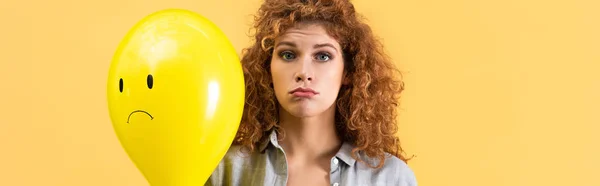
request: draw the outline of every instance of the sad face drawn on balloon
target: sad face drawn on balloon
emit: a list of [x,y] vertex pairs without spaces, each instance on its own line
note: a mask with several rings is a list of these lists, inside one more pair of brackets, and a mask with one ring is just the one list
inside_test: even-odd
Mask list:
[[[143,113],[149,116],[151,120],[155,118],[152,115],[146,111],[142,110],[133,110],[129,115],[127,119],[127,123],[129,123],[131,116],[135,113]],[[153,77],[151,74],[147,76],[147,83],[148,89],[152,89],[153,87]],[[124,82],[123,78],[120,78],[119,81],[119,90],[122,94],[124,87]]]

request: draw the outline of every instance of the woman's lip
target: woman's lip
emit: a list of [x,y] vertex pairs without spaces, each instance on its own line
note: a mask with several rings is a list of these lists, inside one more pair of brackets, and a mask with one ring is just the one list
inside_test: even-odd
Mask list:
[[314,92],[306,91],[296,91],[291,94],[296,97],[310,98],[314,96],[315,94]]
[[308,88],[299,87],[289,92],[291,94],[293,94],[297,92],[302,92],[306,93],[308,92],[314,94],[318,94],[318,92],[317,92],[312,89]]

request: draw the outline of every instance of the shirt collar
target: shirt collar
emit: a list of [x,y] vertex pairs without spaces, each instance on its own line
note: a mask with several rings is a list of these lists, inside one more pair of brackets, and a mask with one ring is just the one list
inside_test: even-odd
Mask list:
[[347,142],[344,141],[339,151],[337,152],[336,157],[340,159],[347,164],[347,165],[352,166],[354,165],[356,161],[352,156],[352,150],[355,148],[351,143]]
[[[352,156],[352,149],[354,149],[354,147],[351,143],[347,142],[343,142],[342,146],[336,154],[335,156],[341,160],[345,163],[350,166],[353,166],[356,162],[356,161]],[[262,153],[271,145],[278,148],[281,148],[277,139],[277,134],[275,130],[272,130],[272,132],[270,132],[270,135],[259,143],[259,151]]]
[[264,152],[269,145],[270,144],[278,146],[277,135],[275,131],[276,130],[272,130],[268,138],[264,138],[260,143],[259,146],[259,150],[262,154]]

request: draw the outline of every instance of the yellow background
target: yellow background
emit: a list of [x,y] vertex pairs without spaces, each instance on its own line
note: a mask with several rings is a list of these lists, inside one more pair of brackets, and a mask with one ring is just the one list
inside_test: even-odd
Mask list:
[[[417,157],[410,163],[421,186],[453,185],[468,186],[531,186],[535,185],[556,186],[600,186],[600,134],[600,2],[591,0],[536,1],[532,0],[468,0],[378,1],[356,0],[355,5],[369,20],[376,33],[384,40],[388,51],[406,73],[407,88],[402,107],[401,135],[405,149]],[[109,62],[119,42],[131,26],[148,14],[164,8],[185,8],[201,13],[217,24],[229,36],[238,52],[250,42],[247,35],[253,14],[260,4],[257,0],[164,0],[27,1],[8,0],[0,3],[0,172],[0,185],[89,186],[143,186],[148,185],[120,146],[109,120],[105,92]]]

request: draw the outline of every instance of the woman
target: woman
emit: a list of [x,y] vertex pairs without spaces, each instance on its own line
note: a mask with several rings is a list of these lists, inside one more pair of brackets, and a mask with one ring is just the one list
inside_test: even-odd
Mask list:
[[246,103],[241,124],[234,143],[208,181],[206,185],[286,185],[290,186],[301,185],[380,185],[417,186],[415,176],[407,164],[397,136],[396,110],[403,85],[391,61],[384,53],[382,46],[374,37],[368,25],[362,23],[349,0],[266,0],[259,10],[254,27],[256,32],[254,45],[244,50],[242,61],[246,86]]

